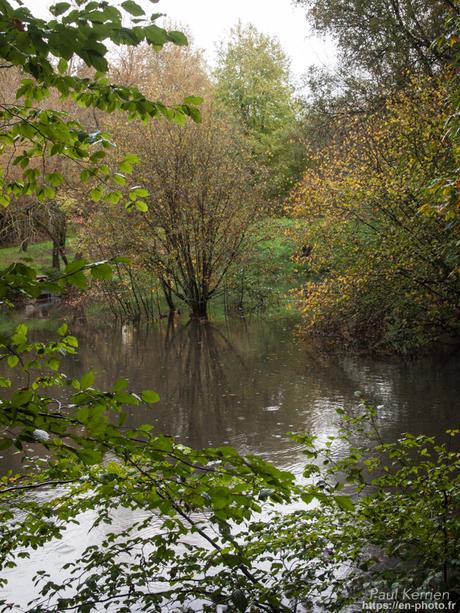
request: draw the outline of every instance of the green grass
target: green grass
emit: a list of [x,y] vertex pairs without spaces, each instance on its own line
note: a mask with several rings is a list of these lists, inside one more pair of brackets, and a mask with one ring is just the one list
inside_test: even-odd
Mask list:
[[[290,289],[298,284],[298,275],[304,272],[298,265],[293,262],[293,257],[299,249],[298,245],[288,234],[289,229],[293,229],[296,223],[294,220],[287,218],[272,218],[263,222],[255,233],[256,243],[256,249],[260,258],[265,259],[267,269],[278,290],[285,291]],[[264,273],[262,269],[262,277]]]
[[[263,221],[253,230],[248,253],[240,267],[240,271],[244,269],[244,282],[243,305],[250,311],[254,309],[259,312],[271,316],[283,316],[291,314],[295,311],[291,289],[301,286],[305,281],[308,275],[308,269],[304,266],[300,266],[293,261],[293,257],[299,249],[297,242],[289,236],[287,231],[298,223],[288,218],[271,218]],[[227,302],[238,302],[238,287],[242,278],[237,275],[230,282],[233,287],[227,297]],[[218,319],[224,313],[222,300],[220,297],[211,303],[210,310],[212,317]],[[257,304],[265,304],[263,308],[257,310]]]
[[[15,262],[22,262],[29,263],[34,266],[39,274],[44,274],[49,272],[52,268],[52,241],[45,241],[31,244],[25,253],[17,246],[0,248],[0,267],[6,267]],[[74,254],[72,247],[76,240],[74,237],[68,239],[67,244],[67,255],[71,260]]]

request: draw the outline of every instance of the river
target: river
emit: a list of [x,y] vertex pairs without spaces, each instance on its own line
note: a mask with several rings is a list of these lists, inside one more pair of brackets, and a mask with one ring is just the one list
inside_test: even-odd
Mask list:
[[[382,437],[393,441],[404,431],[442,436],[446,428],[457,427],[460,392],[460,353],[452,350],[415,359],[373,358],[340,353],[328,353],[296,336],[294,319],[235,319],[217,324],[188,323],[184,320],[137,328],[85,323],[73,324],[72,331],[80,338],[79,354],[67,360],[67,370],[75,377],[90,369],[94,371],[98,388],[110,387],[119,376],[129,378],[133,390],[154,389],[161,395],[161,402],[148,408],[135,408],[130,415],[131,426],[152,422],[160,432],[178,437],[182,442],[194,447],[233,445],[239,452],[260,454],[280,467],[300,474],[303,464],[301,448],[289,438],[288,431],[310,432],[322,440],[337,433],[338,423],[336,408],[355,406],[357,390],[379,407],[378,422]],[[76,526],[71,526],[61,541],[50,544],[46,549],[21,562],[19,568],[8,571],[9,587],[0,594],[23,604],[34,595],[32,576],[39,567],[59,574],[60,567],[89,544],[97,543],[104,531],[88,534],[87,528],[92,518],[91,513]],[[126,527],[132,519],[126,510],[121,509],[109,530]],[[2,470],[16,467],[20,461],[19,455],[9,455],[2,458]]]

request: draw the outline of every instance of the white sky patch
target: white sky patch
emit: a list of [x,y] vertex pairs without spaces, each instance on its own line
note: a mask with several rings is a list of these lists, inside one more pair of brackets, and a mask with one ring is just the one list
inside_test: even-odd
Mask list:
[[309,30],[304,10],[292,4],[291,0],[198,0],[194,2],[187,0],[161,0],[156,4],[150,5],[167,14],[170,20],[186,25],[190,30],[197,46],[204,49],[210,65],[214,65],[216,45],[227,37],[231,28],[240,20],[244,23],[251,23],[259,30],[272,36],[277,36],[285,52],[291,60],[291,67],[294,77],[300,77],[312,64],[325,66],[333,64],[335,59],[335,47],[331,41],[314,37]]
[[[148,14],[156,12],[165,13],[169,22],[185,26],[192,35],[195,46],[204,50],[205,55],[211,67],[215,66],[216,46],[227,37],[232,27],[240,20],[243,24],[251,23],[263,33],[278,37],[281,45],[291,61],[292,76],[297,80],[306,72],[309,66],[332,66],[335,61],[335,47],[332,41],[313,36],[307,23],[304,10],[288,0],[163,0],[153,4],[147,0],[138,0]],[[49,0],[25,0],[24,3],[35,13],[44,17],[47,13],[46,8],[54,3]],[[115,6],[121,3],[111,1]]]

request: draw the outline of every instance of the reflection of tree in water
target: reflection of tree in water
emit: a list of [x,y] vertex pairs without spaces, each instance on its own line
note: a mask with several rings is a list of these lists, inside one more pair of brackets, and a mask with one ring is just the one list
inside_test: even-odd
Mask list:
[[177,412],[175,424],[178,428],[176,434],[195,440],[203,440],[203,444],[219,439],[214,434],[221,431],[226,415],[233,410],[236,403],[236,391],[232,389],[231,379],[235,377],[235,371],[239,371],[240,377],[244,376],[245,368],[244,360],[229,340],[224,336],[220,330],[208,322],[202,322],[191,320],[185,326],[169,322],[164,338],[164,351],[161,362],[160,371],[162,382],[162,396],[167,404]]
[[287,466],[294,444],[285,436],[288,431],[312,432],[323,438],[337,431],[336,408],[356,406],[355,390],[364,390],[376,404],[386,404],[380,423],[384,437],[393,441],[402,431],[438,432],[455,424],[454,413],[460,382],[455,373],[458,367],[458,358],[446,358],[445,363],[431,359],[403,362],[321,352],[317,346],[303,343],[293,337],[292,326],[288,321],[232,320],[216,325],[193,322],[184,325],[180,320],[172,319],[151,327],[72,326],[72,331],[80,338],[81,346],[78,357],[72,358],[69,367],[72,376],[80,376],[85,370],[94,369],[99,387],[110,388],[118,377],[127,377],[134,391],[149,388],[159,391],[161,402],[149,408],[136,407],[131,414],[131,424],[154,423],[161,432],[176,435],[191,446],[221,445],[226,441],[245,452],[262,453]]
[[110,386],[118,377],[127,377],[134,389],[152,388],[159,392],[161,399],[159,404],[147,409],[140,407],[132,411],[131,421],[132,425],[155,421],[163,432],[174,434],[196,445],[216,444],[222,441],[226,429],[224,422],[232,419],[232,412],[239,403],[234,383],[243,381],[246,371],[245,358],[222,331],[208,322],[191,321],[185,324],[173,318],[156,326],[141,328],[125,327],[117,329],[93,332],[81,330],[79,334],[81,341],[81,364],[74,363],[75,371],[93,368],[101,385]]

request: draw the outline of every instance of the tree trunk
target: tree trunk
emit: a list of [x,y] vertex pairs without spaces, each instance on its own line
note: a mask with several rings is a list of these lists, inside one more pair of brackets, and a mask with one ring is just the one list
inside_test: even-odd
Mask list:
[[57,231],[58,229],[58,240],[57,238],[59,254],[65,266],[69,265],[68,264],[68,259],[66,253],[66,247],[67,225],[67,221],[65,215],[61,213],[58,226]]
[[59,244],[57,241],[53,240],[52,259],[52,268],[58,270],[60,269],[60,249]]
[[176,308],[174,303],[173,296],[171,289],[167,283],[162,279],[161,280],[162,286],[166,302],[168,306],[170,313],[176,312]]
[[207,308],[207,300],[203,299],[198,300],[200,301],[193,302],[190,304],[191,310],[191,318],[196,319],[208,319]]
[[60,258],[66,267],[68,264],[68,259],[66,253],[67,220],[65,214],[56,206],[53,210],[53,216],[51,226],[47,233],[52,236],[53,244],[53,255],[52,264],[53,268],[59,270],[60,268]]

